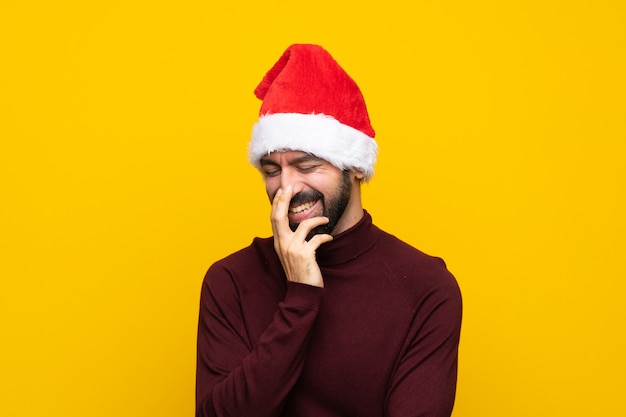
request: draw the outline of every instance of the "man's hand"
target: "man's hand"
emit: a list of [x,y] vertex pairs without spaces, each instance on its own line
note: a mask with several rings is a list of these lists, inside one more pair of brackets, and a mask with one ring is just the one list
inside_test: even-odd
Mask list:
[[334,239],[328,234],[317,234],[308,241],[306,239],[310,232],[316,227],[328,223],[329,219],[325,217],[316,217],[308,219],[299,224],[295,232],[292,232],[289,226],[288,215],[289,204],[292,197],[292,188],[286,186],[285,190],[279,189],[274,198],[272,204],[271,220],[274,237],[274,246],[289,281],[302,283],[323,288],[324,284],[320,269],[316,261],[315,253],[319,246]]

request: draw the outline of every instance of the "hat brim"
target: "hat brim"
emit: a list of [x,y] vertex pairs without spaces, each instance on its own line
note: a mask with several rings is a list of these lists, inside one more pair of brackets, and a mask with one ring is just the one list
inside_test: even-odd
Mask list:
[[340,169],[354,169],[360,171],[364,174],[364,181],[368,181],[373,176],[378,147],[375,139],[354,128],[341,123],[331,116],[320,114],[278,113],[261,116],[253,128],[252,137],[249,147],[249,159],[251,164],[260,169],[260,161],[262,157],[276,151],[296,150],[312,154],[327,161]]

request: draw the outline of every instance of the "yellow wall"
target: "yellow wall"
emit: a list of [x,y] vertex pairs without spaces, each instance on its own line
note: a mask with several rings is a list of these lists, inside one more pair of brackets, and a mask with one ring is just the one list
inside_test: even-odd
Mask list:
[[376,177],[365,188],[365,204],[379,225],[425,251],[444,257],[463,289],[465,305],[456,417],[626,416],[625,268],[626,112],[624,5],[622,1],[386,1],[374,6],[358,1],[216,3],[211,1],[148,2],[4,1],[0,5],[0,321],[0,416],[189,416],[193,414],[196,316],[201,278],[211,262],[249,243],[254,235],[269,235],[269,209],[259,175],[246,163],[246,145],[259,105],[251,91],[290,42],[323,43],[360,84],[368,102],[381,151]]

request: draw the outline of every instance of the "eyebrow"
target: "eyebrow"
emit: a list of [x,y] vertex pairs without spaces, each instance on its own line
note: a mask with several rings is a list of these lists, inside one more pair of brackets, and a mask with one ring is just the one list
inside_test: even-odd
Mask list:
[[[311,154],[304,154],[304,155],[291,159],[288,162],[289,165],[295,165],[306,162],[317,161],[323,161],[322,159],[315,156]],[[263,157],[260,161],[260,165],[271,165],[278,166],[279,164],[275,162],[268,157]]]
[[261,158],[260,163],[262,165],[278,165],[277,163],[266,157],[262,157],[264,158]]

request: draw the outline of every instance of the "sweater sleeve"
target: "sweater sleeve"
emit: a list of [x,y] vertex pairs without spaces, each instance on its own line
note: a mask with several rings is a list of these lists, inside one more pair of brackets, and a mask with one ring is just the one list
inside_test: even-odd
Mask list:
[[229,271],[222,267],[211,267],[202,286],[198,332],[198,346],[196,381],[196,417],[252,416],[269,417],[280,415],[285,399],[300,375],[311,328],[315,320],[323,289],[296,283],[288,283],[285,298],[278,305],[271,322],[256,342],[250,340],[246,330],[239,296]]
[[458,347],[460,335],[462,308],[461,296],[455,280],[450,274],[444,281],[444,285],[431,289],[422,300],[414,316],[413,322],[400,359],[393,374],[387,399],[385,417],[447,417],[451,415],[454,403],[457,377]]

